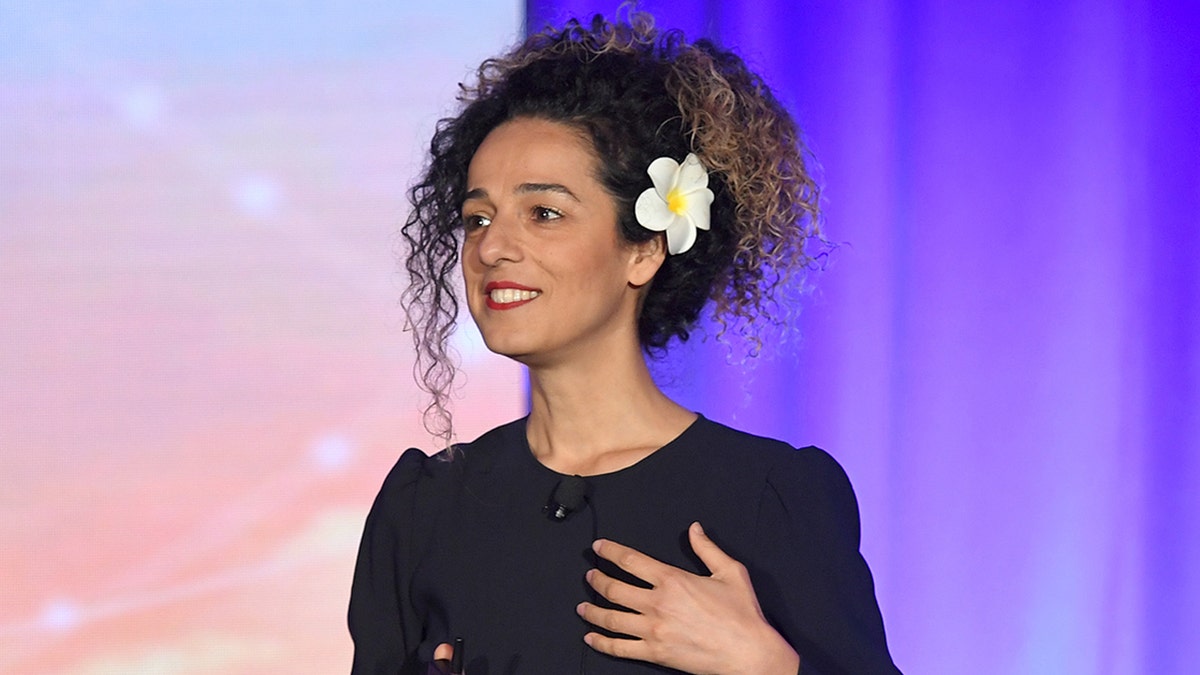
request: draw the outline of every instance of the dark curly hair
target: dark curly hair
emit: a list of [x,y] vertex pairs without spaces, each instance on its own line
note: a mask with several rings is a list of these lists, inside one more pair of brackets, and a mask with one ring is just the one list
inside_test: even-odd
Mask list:
[[805,244],[820,239],[817,185],[810,170],[811,160],[795,123],[764,82],[738,56],[703,39],[690,44],[679,31],[658,32],[648,14],[634,12],[623,22],[610,22],[598,15],[587,25],[573,19],[561,29],[535,34],[508,55],[483,62],[473,85],[460,87],[461,113],[438,123],[425,172],[409,193],[413,208],[400,232],[408,248],[405,266],[410,283],[402,298],[417,349],[415,372],[418,382],[434,398],[424,414],[430,433],[453,440],[447,401],[457,368],[447,346],[460,309],[454,288],[463,228],[461,218],[469,162],[487,135],[504,122],[521,116],[559,122],[584,132],[599,159],[600,181],[616,201],[621,236],[630,243],[662,235],[637,224],[633,206],[640,193],[651,185],[646,168],[658,156],[681,160],[692,151],[709,170],[709,186],[714,193],[710,231],[700,233],[692,249],[680,255],[668,255],[645,296],[638,321],[638,337],[646,352],[662,352],[672,339],[687,340],[706,304],[723,329],[737,323],[746,329],[761,318],[776,324],[787,319],[779,314],[775,290],[812,261]]

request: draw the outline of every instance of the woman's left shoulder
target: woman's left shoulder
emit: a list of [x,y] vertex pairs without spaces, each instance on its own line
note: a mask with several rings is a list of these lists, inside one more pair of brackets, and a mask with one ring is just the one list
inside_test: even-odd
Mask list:
[[846,481],[846,474],[838,462],[825,450],[811,445],[796,447],[784,441],[739,430],[701,416],[697,422],[698,431],[697,435],[711,451],[728,455],[733,460],[761,465],[772,475],[784,480],[788,479],[802,481],[806,479]]
[[708,452],[731,466],[730,470],[744,475],[748,471],[772,498],[782,503],[787,512],[810,514],[814,513],[833,514],[846,527],[857,531],[859,517],[856,497],[846,472],[833,456],[821,448],[812,445],[796,447],[784,441],[741,431],[717,422],[701,417],[701,435]]

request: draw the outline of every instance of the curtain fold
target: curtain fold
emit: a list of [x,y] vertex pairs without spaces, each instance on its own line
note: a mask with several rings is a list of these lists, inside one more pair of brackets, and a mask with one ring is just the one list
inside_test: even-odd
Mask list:
[[[1200,53],[1189,36],[1200,35],[1200,8],[1189,2],[1010,3],[995,6],[876,0],[742,3],[695,0],[641,3],[660,23],[734,47],[763,75],[798,117],[824,169],[828,236],[841,243],[826,270],[817,274],[794,340],[772,348],[755,366],[729,362],[721,343],[692,341],[659,366],[666,388],[684,404],[749,431],[824,446],[843,463],[855,484],[863,511],[864,551],[872,565],[894,656],[902,669],[926,673],[1183,673],[1200,659],[1200,488],[1200,152]],[[529,1],[526,25],[534,30],[569,17],[613,12],[618,3]]]

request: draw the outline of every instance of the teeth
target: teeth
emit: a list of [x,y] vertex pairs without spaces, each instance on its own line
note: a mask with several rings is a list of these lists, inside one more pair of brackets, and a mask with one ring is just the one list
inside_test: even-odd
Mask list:
[[540,295],[540,291],[531,291],[512,288],[493,289],[490,294],[491,301],[500,304],[504,304],[530,300]]

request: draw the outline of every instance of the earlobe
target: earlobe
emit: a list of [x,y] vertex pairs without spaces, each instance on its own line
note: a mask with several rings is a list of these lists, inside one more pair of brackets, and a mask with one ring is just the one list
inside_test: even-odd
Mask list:
[[666,244],[664,235],[660,234],[646,241],[634,244],[631,259],[629,278],[629,284],[638,287],[643,286],[651,281],[665,260],[666,254]]

